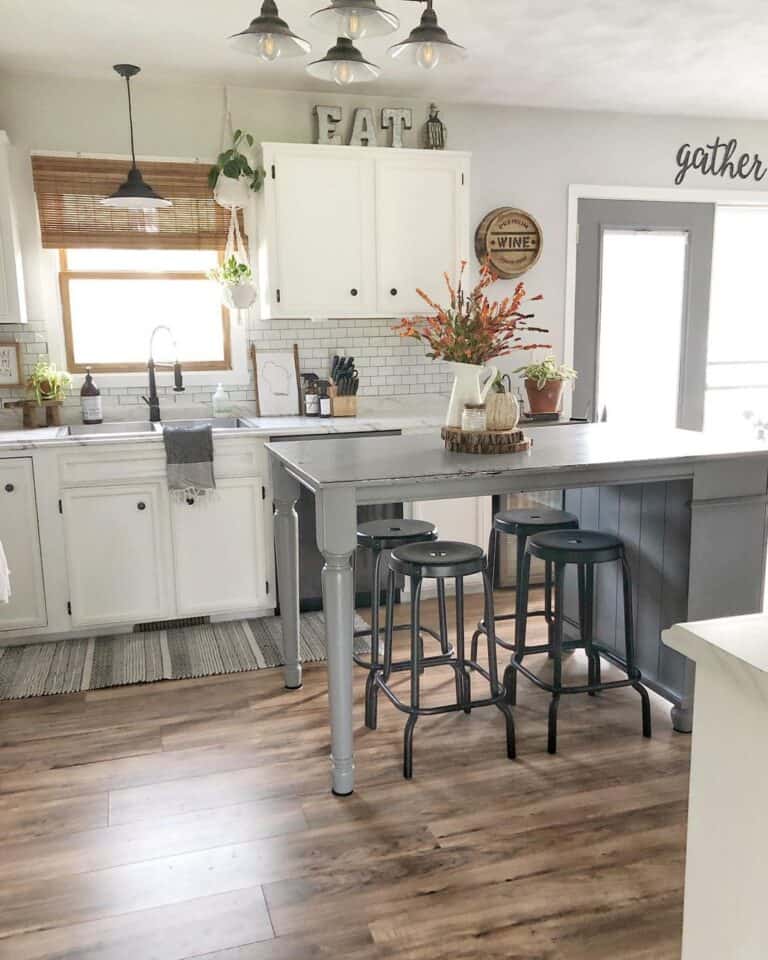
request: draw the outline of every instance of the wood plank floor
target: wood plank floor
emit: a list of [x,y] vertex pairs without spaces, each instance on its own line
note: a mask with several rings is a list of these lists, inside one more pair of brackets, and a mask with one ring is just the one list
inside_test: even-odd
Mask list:
[[[559,756],[546,754],[546,696],[522,680],[516,715],[519,759],[506,760],[502,717],[496,708],[418,721],[415,737],[415,780],[401,779],[402,717],[382,697],[378,732],[364,729],[362,711],[363,672],[356,672],[357,791],[345,800],[328,793],[328,736],[324,665],[308,666],[303,691],[286,693],[279,670],[0,704],[0,960],[317,960],[475,960],[678,960],[680,947],[689,739],[671,732],[667,704],[654,700],[654,739],[640,737],[640,700],[632,690],[565,700],[561,706]],[[453,674],[441,668],[424,676],[430,703],[452,697]],[[477,597],[468,599],[467,627],[478,619]],[[584,666],[577,653],[567,667],[575,676]],[[425,602],[425,623],[434,617],[434,603]],[[502,593],[499,610],[511,607]]]

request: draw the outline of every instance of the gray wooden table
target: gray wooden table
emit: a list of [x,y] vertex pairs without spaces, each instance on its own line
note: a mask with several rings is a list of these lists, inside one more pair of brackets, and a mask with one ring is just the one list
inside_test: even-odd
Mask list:
[[[582,525],[618,532],[628,545],[632,565],[640,666],[647,684],[671,702],[673,723],[679,731],[690,731],[693,700],[693,667],[688,661],[660,644],[660,631],[675,622],[751,613],[762,610],[768,492],[768,448],[676,429],[639,436],[606,423],[526,429],[535,442],[530,453],[488,457],[446,453],[438,435],[269,443],[273,474],[278,581],[285,647],[285,685],[292,690],[301,686],[302,671],[299,654],[298,526],[295,506],[302,484],[315,494],[318,546],[325,558],[323,577],[330,711],[332,787],[335,794],[348,795],[354,788],[352,643],[353,625],[353,583],[351,559],[356,546],[357,505],[473,497],[524,491],[564,489],[568,507],[580,514]],[[608,573],[598,581],[597,628],[599,641],[611,643],[622,626],[617,620],[616,583]]]

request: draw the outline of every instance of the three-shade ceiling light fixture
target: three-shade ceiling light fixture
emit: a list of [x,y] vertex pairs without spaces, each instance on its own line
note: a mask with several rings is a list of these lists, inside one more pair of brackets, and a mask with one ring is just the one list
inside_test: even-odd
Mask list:
[[[306,69],[311,76],[343,85],[374,80],[380,75],[380,67],[366,60],[355,44],[359,40],[390,34],[398,29],[400,22],[396,15],[381,8],[375,0],[332,0],[331,4],[312,14],[312,20],[321,29],[335,36],[337,40],[323,58],[309,63]],[[232,45],[243,52],[255,55],[267,62],[308,54],[311,49],[310,43],[296,35],[279,15],[277,4],[272,0],[264,0],[259,16],[252,20],[247,29],[229,38]],[[465,48],[451,40],[445,30],[439,24],[432,0],[413,0],[426,5],[420,22],[406,39],[390,47],[388,53],[393,59],[413,63],[426,70],[432,70],[441,63],[454,63],[466,56]]]

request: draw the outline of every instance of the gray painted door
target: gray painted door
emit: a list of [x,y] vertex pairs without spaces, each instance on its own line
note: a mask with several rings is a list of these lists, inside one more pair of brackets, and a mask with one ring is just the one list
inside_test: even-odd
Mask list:
[[[688,238],[680,347],[680,366],[677,423],[679,427],[696,430],[703,429],[709,308],[715,208],[712,204],[694,203],[600,200],[580,200],[578,210],[579,229],[576,284],[575,315],[574,364],[579,373],[573,396],[573,415],[598,420],[598,363],[600,336],[600,298],[603,256],[603,237],[606,230],[685,232]],[[653,309],[653,277],[637,276],[638,295],[647,297],[649,310]],[[627,332],[628,355],[631,350],[631,336]]]

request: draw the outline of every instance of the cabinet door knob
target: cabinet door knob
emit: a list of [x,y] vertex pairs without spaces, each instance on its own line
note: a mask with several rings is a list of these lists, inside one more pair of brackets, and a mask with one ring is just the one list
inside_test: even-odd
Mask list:
[[6,483],[4,488],[7,493],[11,493],[15,490],[14,484],[10,483]]
[[142,511],[146,509],[146,505],[143,501],[139,501],[137,505],[137,510]]
[[391,295],[393,297],[398,295],[398,289],[393,287],[390,291]]
[[196,500],[192,497],[188,497],[187,499],[186,497],[186,502],[189,506],[194,505],[195,501]]
[[352,288],[350,292],[353,297],[357,297],[358,295],[358,289],[356,288]]

